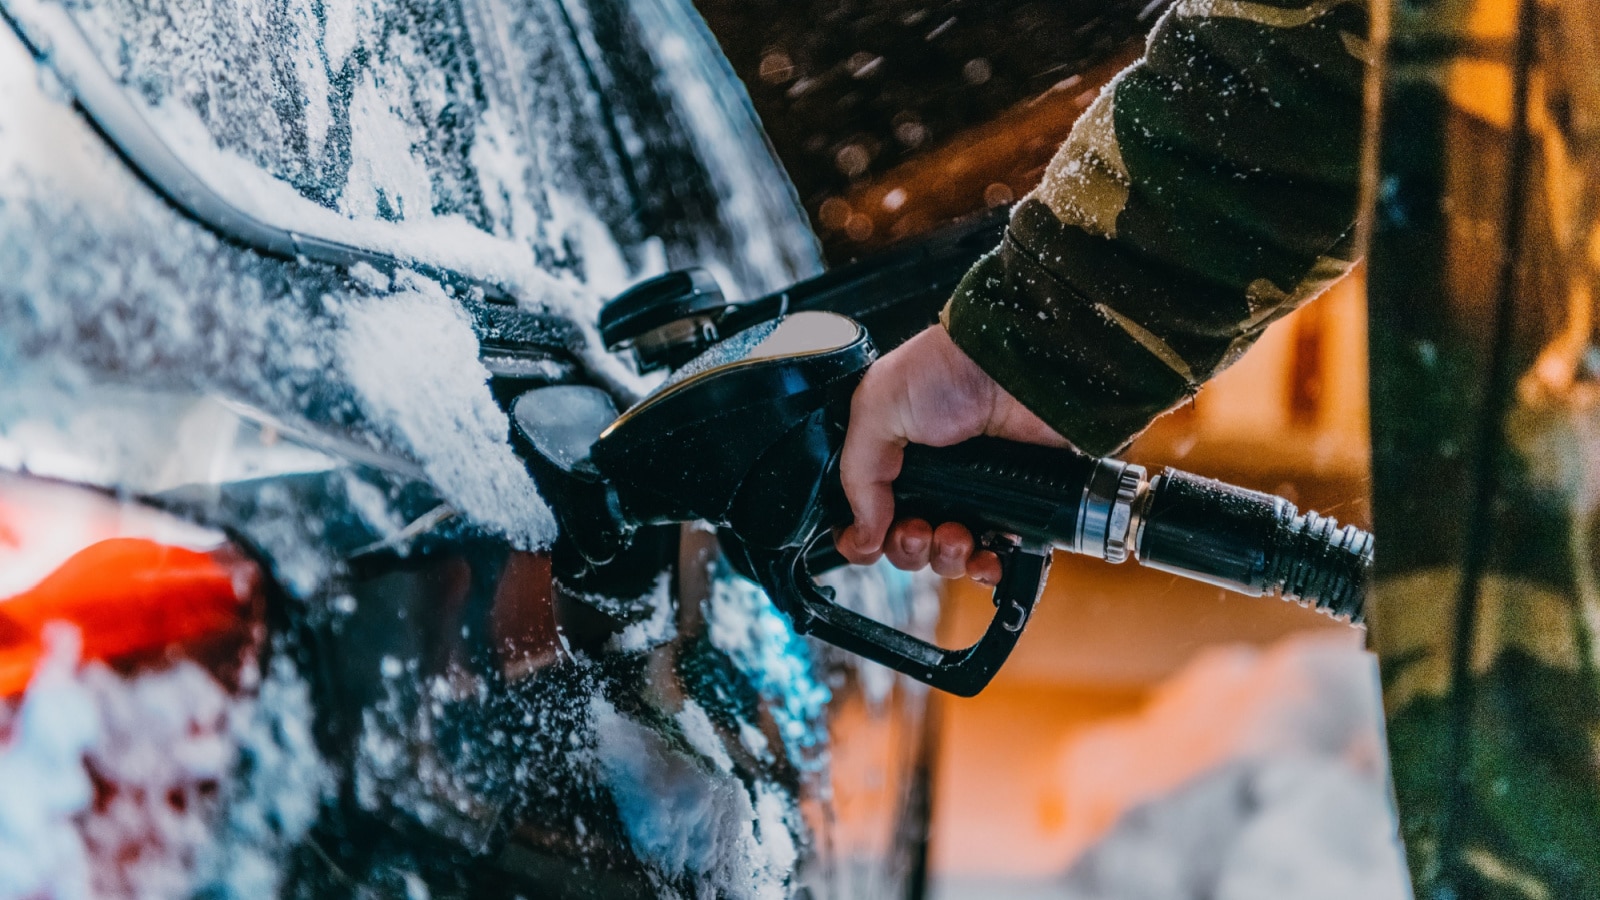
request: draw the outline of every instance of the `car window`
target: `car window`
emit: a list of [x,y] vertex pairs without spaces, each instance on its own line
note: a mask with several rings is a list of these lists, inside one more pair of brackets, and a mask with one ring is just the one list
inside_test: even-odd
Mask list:
[[[351,223],[458,224],[527,246],[544,271],[570,271],[605,292],[667,265],[704,264],[720,270],[737,294],[768,290],[817,268],[815,248],[786,180],[765,145],[754,115],[690,8],[673,0],[644,4],[422,0],[337,4],[249,1],[216,7],[193,0],[78,0],[70,9],[98,55],[170,148],[224,196],[284,227],[309,229],[331,212]],[[356,231],[347,243],[372,245],[371,233]]]

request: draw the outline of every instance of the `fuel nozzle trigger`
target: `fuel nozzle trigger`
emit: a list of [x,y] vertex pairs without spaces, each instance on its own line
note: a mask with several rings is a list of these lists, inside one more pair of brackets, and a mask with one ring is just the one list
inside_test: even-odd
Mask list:
[[961,696],[975,696],[988,684],[1011,654],[1042,593],[1050,563],[1049,548],[1023,549],[1014,545],[997,547],[1002,563],[1002,577],[992,594],[996,611],[983,635],[973,645],[960,649],[947,649],[862,615],[836,602],[833,589],[817,583],[807,563],[817,543],[828,539],[829,528],[822,528],[803,544],[776,550],[744,546],[747,563],[776,605],[790,616],[797,633],[808,634],[896,670],[941,690]]

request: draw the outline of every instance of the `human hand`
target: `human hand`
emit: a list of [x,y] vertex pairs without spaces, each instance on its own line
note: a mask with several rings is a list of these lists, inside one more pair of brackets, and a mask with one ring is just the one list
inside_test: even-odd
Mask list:
[[835,545],[852,564],[870,564],[885,554],[896,567],[910,571],[930,565],[943,578],[971,577],[984,584],[996,584],[1000,577],[1000,561],[992,551],[976,550],[973,536],[964,526],[951,522],[934,525],[916,518],[895,520],[891,485],[900,472],[906,443],[943,447],[984,435],[1030,443],[1060,446],[1067,442],[1001,387],[959,349],[941,325],[923,331],[873,364],[855,391],[840,464],[842,482],[855,522],[840,533]]

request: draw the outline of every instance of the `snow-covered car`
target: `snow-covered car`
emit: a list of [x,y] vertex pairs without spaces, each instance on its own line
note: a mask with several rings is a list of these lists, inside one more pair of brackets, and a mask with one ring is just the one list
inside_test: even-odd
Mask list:
[[[561,383],[602,386],[623,406],[652,385],[599,343],[594,324],[602,302],[643,277],[692,264],[711,270],[733,298],[762,295],[821,270],[814,239],[739,85],[686,0],[359,0],[351,3],[166,0],[0,0],[0,897],[191,896],[885,897],[916,889],[925,830],[924,687],[801,639],[756,586],[732,573],[706,529],[666,529],[605,575],[580,583],[553,575],[555,519],[513,446],[506,409],[525,390]],[[900,574],[874,569],[842,574],[842,599],[904,629],[931,628],[930,593]]]

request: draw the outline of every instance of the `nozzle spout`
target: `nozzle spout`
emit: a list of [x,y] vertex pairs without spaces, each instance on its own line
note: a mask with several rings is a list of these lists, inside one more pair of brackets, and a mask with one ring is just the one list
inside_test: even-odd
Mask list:
[[1288,500],[1168,468],[1153,480],[1141,503],[1135,554],[1142,565],[1180,574],[1250,595],[1276,595],[1303,602],[1335,617],[1361,623],[1374,547],[1372,534],[1310,511],[1302,515]]

